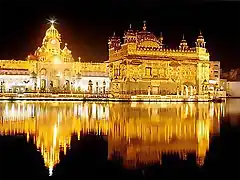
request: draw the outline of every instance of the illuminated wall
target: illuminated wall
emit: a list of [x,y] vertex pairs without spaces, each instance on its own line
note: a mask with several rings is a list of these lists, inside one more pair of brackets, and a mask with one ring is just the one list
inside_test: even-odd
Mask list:
[[[107,91],[109,90],[110,80],[108,77],[97,77],[89,76],[87,77],[82,77],[78,84],[77,84],[81,89],[81,91],[86,92],[88,92],[89,86],[89,81],[91,81],[93,85],[92,84],[93,91],[91,92],[96,93],[99,92],[97,93],[103,92],[104,82],[106,83],[105,88],[106,92]],[[97,89],[98,86],[98,91]]]

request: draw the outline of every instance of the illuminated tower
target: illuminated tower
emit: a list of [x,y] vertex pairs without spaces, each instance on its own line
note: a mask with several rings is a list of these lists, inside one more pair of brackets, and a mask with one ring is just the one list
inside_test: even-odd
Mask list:
[[184,39],[184,35],[183,33],[183,37],[180,43],[179,48],[180,50],[184,50],[188,49],[187,41]]
[[198,37],[196,42],[195,43],[197,48],[205,48],[206,41],[205,43],[204,38],[201,31],[200,32],[200,33]]
[[209,82],[210,68],[209,62],[210,58],[209,52],[208,54],[205,44],[206,46],[206,43],[203,36],[201,30],[200,33],[195,43],[196,45],[196,52],[198,57],[200,61],[197,66],[198,66],[197,70],[198,76],[197,75],[198,81],[198,93],[201,94],[207,94],[209,86]]
[[128,31],[124,33],[124,38],[123,36],[124,40],[124,43],[136,43],[136,33],[132,30],[131,23],[128,30]]
[[120,44],[120,37],[117,37],[115,33],[114,31],[113,36],[110,37],[108,41],[109,49],[110,50],[116,50],[120,49],[121,45]]
[[65,46],[62,51],[61,48],[61,35],[55,27],[54,24],[56,23],[52,19],[50,28],[46,30],[45,36],[43,39],[42,44],[43,45],[36,50],[34,55],[36,56],[39,61],[50,62],[58,63],[65,62],[74,62],[74,60],[72,56],[71,51],[67,48],[67,44],[65,44]]
[[163,49],[163,36],[161,31],[159,39],[160,46],[160,49]]

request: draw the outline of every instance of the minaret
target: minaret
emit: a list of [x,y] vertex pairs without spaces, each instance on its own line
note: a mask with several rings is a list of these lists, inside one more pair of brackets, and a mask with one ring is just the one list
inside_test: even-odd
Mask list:
[[136,41],[136,34],[132,29],[132,27],[130,23],[128,31],[124,33],[124,38],[123,36],[124,40],[124,43],[135,43]]
[[184,33],[181,41],[179,47],[180,50],[184,50],[188,49],[187,41],[184,39]]
[[204,38],[201,31],[200,32],[200,33],[198,37],[196,43],[195,41],[196,47],[205,48],[206,41],[205,43]]
[[147,27],[146,25],[146,21],[143,21],[143,31],[146,31]]
[[115,49],[113,50],[117,50],[121,47],[120,38],[116,36],[115,32],[114,31],[113,36],[110,37],[108,41],[109,49],[109,50],[113,48]]
[[163,49],[163,36],[161,31],[160,34],[159,40],[160,46],[160,48]]

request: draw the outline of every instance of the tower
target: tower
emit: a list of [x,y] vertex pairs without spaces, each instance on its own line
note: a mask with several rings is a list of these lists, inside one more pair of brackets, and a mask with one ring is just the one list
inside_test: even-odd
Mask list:
[[53,54],[59,54],[60,52],[61,36],[58,31],[54,26],[54,21],[51,21],[51,25],[49,29],[47,30],[44,38],[43,39],[42,45],[44,45],[47,49],[48,50]]
[[110,37],[108,41],[109,49],[109,50],[113,49],[116,50],[120,49],[121,45],[120,44],[120,37],[117,37],[114,31],[113,36]]
[[198,94],[206,94],[208,91],[209,85],[209,81],[210,69],[209,71],[210,66],[209,62],[210,58],[209,52],[208,54],[205,44],[206,46],[206,41],[205,43],[204,38],[201,31],[195,43],[196,45],[196,51],[198,58],[200,61],[197,66],[197,71],[198,77],[197,75],[198,81]]
[[124,38],[123,36],[124,40],[124,44],[127,43],[136,43],[136,34],[132,29],[132,27],[130,23],[129,28],[124,34]]
[[188,49],[187,41],[184,39],[184,33],[183,36],[179,46],[179,49],[184,51],[184,50]]
[[206,53],[206,46],[205,48],[206,42],[205,43],[204,38],[201,31],[200,32],[200,33],[195,43],[196,45],[196,51],[200,53]]
[[42,46],[37,48],[34,55],[39,61],[50,62],[54,62],[52,63],[58,64],[62,62],[74,62],[71,52],[68,48],[67,45],[67,43],[65,43],[65,46],[62,50],[61,47],[61,35],[55,27],[55,25],[54,27],[55,21],[50,21],[51,23],[50,27],[47,29],[44,37],[42,42]]
[[160,45],[160,49],[163,49],[163,36],[161,31],[160,34],[159,41]]

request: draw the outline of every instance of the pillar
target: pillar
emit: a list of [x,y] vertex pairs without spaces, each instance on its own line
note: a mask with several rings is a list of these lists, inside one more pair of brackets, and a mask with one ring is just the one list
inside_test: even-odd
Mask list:
[[185,86],[186,94],[186,96],[190,95],[188,93],[188,86]]
[[98,83],[98,82],[96,82],[96,92],[98,95],[98,88],[99,90]]
[[103,94],[105,94],[106,90],[106,83],[104,79],[103,84]]
[[89,80],[88,85],[88,89],[89,93],[92,93],[92,85],[93,85],[91,80]]
[[181,88],[181,95],[184,95],[184,85],[182,85]]
[[192,86],[188,87],[190,88],[190,96],[194,95],[193,94],[193,87]]
[[148,95],[151,95],[151,89],[149,85],[148,88]]

